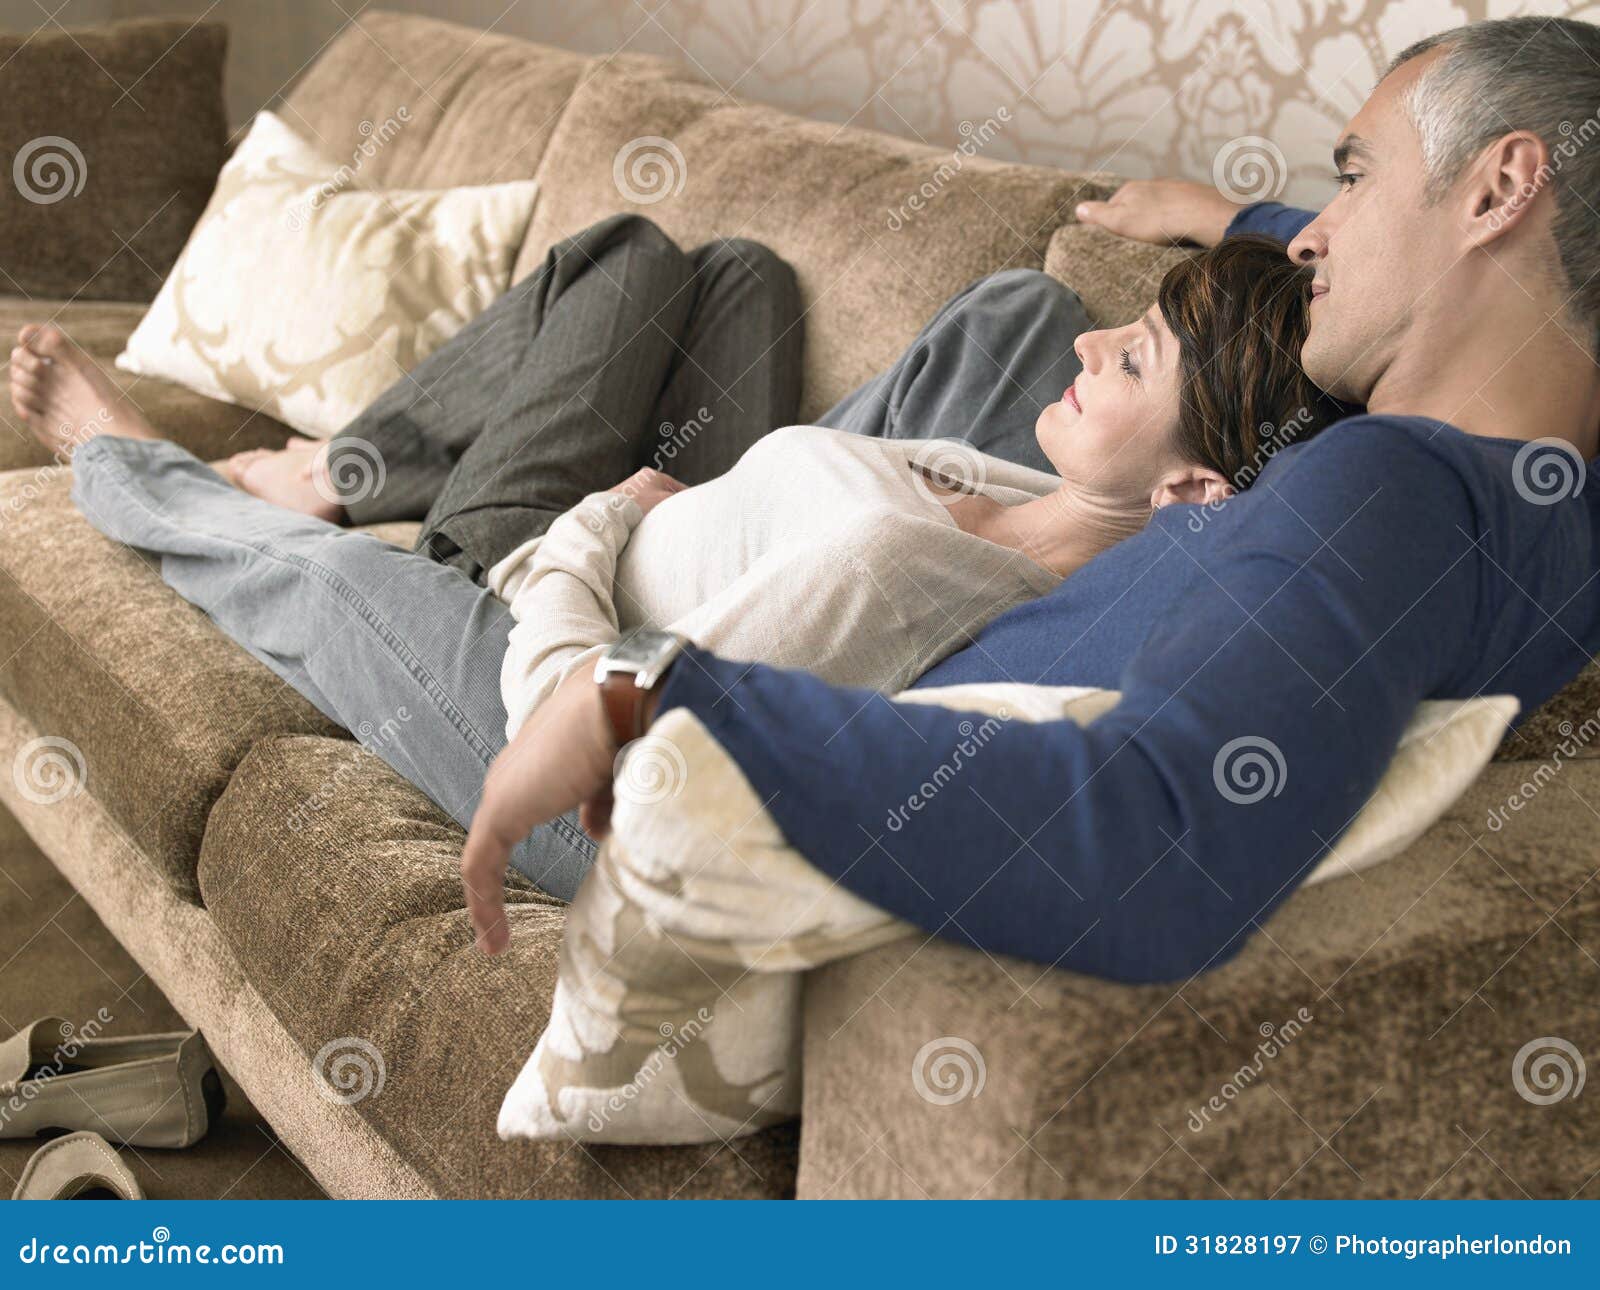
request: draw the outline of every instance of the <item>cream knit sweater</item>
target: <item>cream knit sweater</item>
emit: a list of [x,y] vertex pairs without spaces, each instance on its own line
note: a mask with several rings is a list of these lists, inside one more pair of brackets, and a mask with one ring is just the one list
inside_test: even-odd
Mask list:
[[[571,669],[589,663],[624,632],[643,626],[671,629],[724,657],[806,669],[832,683],[893,691],[903,688],[1004,610],[1056,587],[1060,577],[1019,552],[962,531],[913,463],[940,463],[945,445],[924,440],[882,440],[819,427],[797,426],[771,432],[751,447],[725,476],[666,498],[645,517],[634,502],[614,493],[594,493],[489,570],[488,587],[508,603],[516,621],[501,675],[509,739]],[[996,500],[1018,505],[1058,488],[1056,477],[979,454],[963,445],[955,473]]]

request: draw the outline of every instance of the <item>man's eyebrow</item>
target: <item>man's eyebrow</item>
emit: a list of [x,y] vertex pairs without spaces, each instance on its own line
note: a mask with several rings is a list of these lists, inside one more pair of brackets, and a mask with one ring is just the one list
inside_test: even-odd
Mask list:
[[1333,150],[1333,158],[1335,167],[1342,170],[1352,157],[1370,161],[1374,155],[1371,143],[1358,135],[1350,134],[1343,137]]

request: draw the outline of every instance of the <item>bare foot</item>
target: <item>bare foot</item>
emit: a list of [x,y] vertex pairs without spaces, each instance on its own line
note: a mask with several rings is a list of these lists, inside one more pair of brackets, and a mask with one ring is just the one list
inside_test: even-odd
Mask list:
[[10,391],[12,402],[38,440],[59,457],[68,457],[80,444],[100,434],[149,439],[160,438],[138,410],[127,401],[107,375],[56,326],[47,324],[23,326],[10,356]]
[[344,522],[345,514],[327,472],[325,443],[296,436],[281,450],[257,450],[239,454],[224,464],[222,473],[243,490],[270,503],[334,523]]

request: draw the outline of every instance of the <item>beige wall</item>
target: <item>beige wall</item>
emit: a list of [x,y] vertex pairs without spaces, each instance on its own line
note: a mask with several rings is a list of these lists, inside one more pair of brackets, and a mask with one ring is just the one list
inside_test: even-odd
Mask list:
[[[1317,204],[1331,192],[1327,149],[1336,129],[1367,93],[1389,55],[1422,35],[1472,19],[1528,12],[1559,13],[1600,21],[1600,4],[1546,0],[989,0],[393,0],[381,7],[422,12],[591,52],[629,49],[678,57],[731,93],[834,121],[849,121],[952,147],[976,130],[988,155],[1077,168],[1109,169],[1132,175],[1228,176],[1240,196],[1281,179],[1290,199]],[[228,98],[236,124],[270,99],[362,5],[352,0],[67,0],[62,22],[159,13],[211,13],[233,29]],[[47,19],[34,0],[0,0],[0,25],[28,31]],[[1265,157],[1267,172],[1251,171],[1249,161]],[[1269,144],[1235,141],[1261,135]]]

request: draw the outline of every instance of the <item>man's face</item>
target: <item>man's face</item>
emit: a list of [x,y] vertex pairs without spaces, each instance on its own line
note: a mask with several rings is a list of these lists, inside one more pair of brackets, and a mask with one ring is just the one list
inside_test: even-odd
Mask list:
[[1321,214],[1290,243],[1290,258],[1316,266],[1308,336],[1301,353],[1302,366],[1319,387],[1340,398],[1363,405],[1401,347],[1412,342],[1412,326],[1455,255],[1451,202],[1425,205],[1420,142],[1401,97],[1441,51],[1435,50],[1407,62],[1383,80],[1345,130],[1334,152],[1340,189]]

